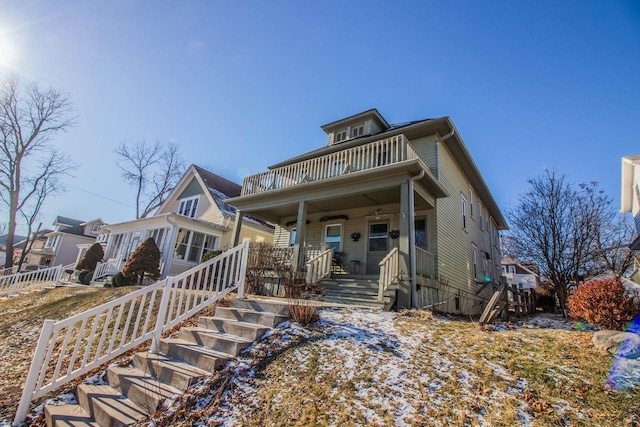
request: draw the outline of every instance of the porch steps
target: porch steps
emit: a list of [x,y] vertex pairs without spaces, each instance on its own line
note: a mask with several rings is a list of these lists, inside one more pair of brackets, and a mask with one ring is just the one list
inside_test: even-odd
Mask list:
[[330,303],[336,303],[360,306],[383,309],[387,309],[391,307],[395,301],[397,285],[390,286],[385,292],[383,302],[377,300],[379,286],[377,278],[365,276],[345,276],[335,275],[328,279],[323,280],[319,282],[319,286],[325,288],[323,295],[323,301]]
[[225,366],[227,362],[239,354],[271,328],[288,318],[288,304],[279,302],[254,299],[232,300],[231,307],[217,307],[213,317],[201,316],[198,327],[182,327],[177,338],[161,339],[157,355],[146,352],[136,353],[133,358],[133,365],[128,367],[110,366],[107,370],[107,385],[80,384],[77,388],[78,405],[45,405],[45,418],[48,427],[77,426],[116,427],[139,423],[155,413],[162,405],[165,400],[180,394],[201,378]]

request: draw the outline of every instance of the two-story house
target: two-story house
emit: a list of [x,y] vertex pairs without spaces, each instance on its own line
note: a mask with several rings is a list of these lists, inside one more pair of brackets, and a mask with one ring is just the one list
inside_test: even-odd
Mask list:
[[[152,216],[140,219],[103,226],[104,230],[109,233],[105,251],[105,259],[117,259],[120,267],[144,240],[152,236],[161,252],[162,277],[179,274],[200,263],[203,256],[208,252],[228,249],[236,215],[235,207],[228,204],[225,200],[240,194],[241,186],[195,165],[191,165],[172,191],[167,199]],[[273,226],[261,221],[248,217],[243,219],[241,239],[259,242],[273,242]]]
[[99,218],[91,221],[86,221],[78,220],[61,216],[57,216],[53,223],[55,229],[45,235],[47,239],[42,246],[36,245],[32,248],[29,257],[29,263],[48,266],[67,265],[76,261],[78,257],[78,245],[89,244],[93,243],[100,232],[100,227],[104,225],[104,221]]
[[[630,244],[630,249],[636,251],[640,251],[640,154],[638,155],[626,156],[622,158],[621,177],[621,212],[626,213],[631,213],[635,222],[636,232],[639,236]],[[632,279],[637,282],[640,282],[640,264],[636,258],[634,265],[634,272],[632,275]]]
[[518,262],[512,258],[506,257],[502,259],[502,274],[506,279],[508,285],[517,287],[520,289],[534,289],[538,287],[539,283],[539,274],[537,271],[537,266],[529,264],[526,265]]
[[[480,313],[491,295],[500,273],[499,230],[507,229],[507,223],[449,116],[390,125],[375,108],[322,126],[329,140],[325,146],[271,166],[268,171],[245,178],[241,195],[228,201],[238,208],[238,218],[246,214],[277,224],[275,238],[277,245],[294,247],[294,264],[303,269],[313,268],[313,261],[305,257],[305,246],[319,246],[334,250],[333,280],[338,280],[340,273],[350,277],[377,278],[380,284],[379,301],[392,280],[397,284],[397,307],[431,305],[445,311],[475,314]],[[238,240],[241,230],[235,230],[234,240]],[[427,290],[433,298],[422,298]]]

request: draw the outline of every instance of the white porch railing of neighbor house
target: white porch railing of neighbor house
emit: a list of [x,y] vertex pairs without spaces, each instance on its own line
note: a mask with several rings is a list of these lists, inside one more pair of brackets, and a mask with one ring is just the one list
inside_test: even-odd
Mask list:
[[435,277],[435,258],[433,254],[426,250],[417,246],[415,247],[416,259],[416,274],[424,277],[428,277],[432,278]]
[[6,268],[0,269],[0,277],[2,276],[6,276],[16,274],[18,271],[18,266],[16,265],[8,268]]
[[403,134],[395,136],[356,147],[340,151],[254,175],[245,178],[243,183],[242,196],[260,193],[272,190],[285,188],[308,182],[321,180],[350,173],[367,170],[408,160],[421,159]]
[[162,334],[234,290],[237,290],[238,298],[243,298],[248,249],[248,241],[177,276],[168,278],[107,303],[61,321],[45,320],[15,418],[15,424],[24,421],[31,401],[77,378],[142,343],[152,339],[150,352],[155,352]]
[[104,262],[99,262],[96,266],[92,279],[94,281],[102,277],[115,274],[121,271],[123,262],[121,258],[112,258]]
[[306,262],[307,271],[306,278],[306,283],[311,284],[317,284],[318,281],[329,276],[331,272],[333,253],[333,249],[329,248],[310,260]]
[[399,251],[397,247],[394,247],[379,264],[380,273],[379,282],[378,301],[382,302],[384,299],[384,294],[387,289],[399,276]]
[[65,266],[61,265],[44,269],[25,272],[4,276],[0,276],[0,296],[4,297],[13,295],[19,292],[23,292],[30,291],[54,284],[59,281],[64,277],[66,269],[74,267],[73,264]]

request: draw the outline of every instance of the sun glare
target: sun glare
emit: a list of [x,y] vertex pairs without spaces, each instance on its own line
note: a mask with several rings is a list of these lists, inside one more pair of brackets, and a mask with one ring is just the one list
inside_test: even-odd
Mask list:
[[15,61],[17,56],[17,52],[14,46],[13,46],[5,39],[0,36],[0,66],[11,67],[15,66]]

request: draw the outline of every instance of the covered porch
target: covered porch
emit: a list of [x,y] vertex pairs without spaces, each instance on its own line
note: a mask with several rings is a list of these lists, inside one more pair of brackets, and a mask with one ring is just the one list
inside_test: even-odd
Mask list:
[[[411,307],[415,302],[416,280],[417,276],[434,277],[437,273],[436,261],[435,198],[448,196],[446,191],[404,138],[400,136],[308,160],[245,178],[242,196],[229,200],[237,209],[236,224],[240,225],[242,216],[246,214],[277,224],[274,240],[278,246],[290,249],[293,267],[305,273],[306,283],[316,283],[331,278],[361,277],[368,280],[376,278],[379,300],[383,299],[388,288],[394,284],[398,286],[398,307]],[[234,231],[234,242],[239,240],[240,230],[237,225]],[[309,247],[318,249],[310,252]]]

